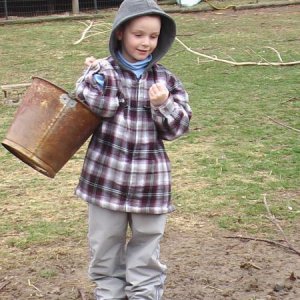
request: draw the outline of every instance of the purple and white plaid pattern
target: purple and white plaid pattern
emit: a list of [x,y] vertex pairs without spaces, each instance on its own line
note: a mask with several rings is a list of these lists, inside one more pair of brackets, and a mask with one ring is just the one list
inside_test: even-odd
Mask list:
[[[171,187],[170,164],[162,140],[173,140],[188,131],[189,123],[191,116],[191,110],[188,104],[188,96],[179,80],[174,77],[168,70],[159,64],[155,64],[138,81],[133,73],[121,69],[111,57],[100,62],[98,68],[91,70],[77,86],[77,95],[89,105],[92,111],[102,118],[102,122],[94,133],[89,145],[85,159],[79,183],[76,189],[76,194],[88,202],[113,210],[137,213],[145,213],[158,214],[170,212],[174,209],[171,203]],[[156,82],[164,82],[170,92],[169,98],[165,104],[159,107],[152,107],[149,100],[148,91],[151,85]],[[105,84],[103,89],[96,83],[93,76],[97,72],[105,76]]]

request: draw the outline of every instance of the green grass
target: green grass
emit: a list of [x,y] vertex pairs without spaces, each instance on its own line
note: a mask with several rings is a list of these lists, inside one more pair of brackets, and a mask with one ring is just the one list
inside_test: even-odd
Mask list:
[[17,247],[24,249],[35,244],[44,245],[50,242],[57,240],[57,237],[67,237],[71,236],[77,238],[75,237],[76,233],[75,230],[72,230],[72,226],[75,221],[67,220],[65,222],[51,221],[38,221],[32,224],[25,224],[27,225],[22,224],[14,226],[13,230],[20,234],[26,232],[25,236],[12,237],[7,240],[7,244],[10,246]]
[[[197,57],[183,49],[176,41],[162,63],[181,78],[189,93],[193,114],[190,133],[176,141],[165,143],[172,162],[174,202],[181,213],[191,213],[210,218],[221,227],[237,231],[246,229],[254,232],[267,230],[266,210],[263,203],[263,194],[267,197],[272,212],[290,226],[299,221],[300,203],[299,177],[300,171],[300,152],[299,133],[275,124],[268,116],[280,121],[294,128],[300,129],[299,66],[289,67],[234,67],[227,64],[212,62],[197,63]],[[33,245],[46,245],[55,241],[62,242],[69,239],[82,239],[86,233],[86,208],[84,203],[76,200],[73,194],[80,172],[85,151],[85,145],[53,180],[44,177],[14,158],[1,147],[0,154],[0,201],[2,214],[6,217],[0,218],[0,234],[4,236],[3,243],[9,247],[27,248]],[[80,36],[85,27],[76,21],[0,26],[1,49],[0,74],[1,84],[28,82],[33,75],[43,77],[69,90],[73,89],[76,80],[81,74],[85,57],[91,55],[102,57],[107,55],[108,34],[95,36],[78,45],[72,45]],[[263,58],[269,61],[277,60],[276,54],[265,46],[276,48],[285,61],[300,60],[298,30],[300,21],[296,13],[278,10],[274,14],[267,12],[227,13],[174,15],[178,25],[179,38],[190,47],[197,51],[222,58],[233,58],[237,61],[259,61]],[[12,120],[15,108],[0,105],[0,139],[4,138],[7,129]],[[43,277],[56,276],[51,270],[44,270]],[[104,21],[111,22],[113,15],[108,15]]]
[[[174,182],[178,184],[174,197],[184,211],[196,211],[210,215],[217,215],[219,226],[233,229],[248,228],[253,224],[262,222],[265,218],[266,211],[262,201],[263,194],[267,194],[272,211],[282,218],[292,221],[299,216],[299,175],[300,170],[299,133],[275,124],[268,117],[278,120],[294,128],[300,128],[299,113],[300,102],[298,87],[299,67],[235,67],[219,63],[196,63],[196,57],[187,52],[180,52],[180,46],[176,45],[171,55],[164,60],[179,74],[189,91],[194,114],[189,136],[169,145],[175,171]],[[237,61],[259,61],[263,58],[269,61],[277,61],[276,54],[263,46],[271,46],[280,52],[285,61],[299,60],[299,52],[296,46],[298,39],[294,30],[300,24],[293,15],[277,14],[275,20],[269,13],[253,14],[249,13],[242,16],[214,16],[212,21],[203,16],[190,17],[179,27],[180,39],[190,47],[208,55],[216,55],[220,58],[232,57]],[[286,198],[282,193],[292,191],[292,198]],[[287,208],[290,201],[295,205],[292,211]],[[182,178],[188,178],[188,184],[181,185]],[[193,33],[192,37],[184,36],[184,32]],[[176,64],[171,63],[176,55]],[[183,21],[185,15],[178,18]]]

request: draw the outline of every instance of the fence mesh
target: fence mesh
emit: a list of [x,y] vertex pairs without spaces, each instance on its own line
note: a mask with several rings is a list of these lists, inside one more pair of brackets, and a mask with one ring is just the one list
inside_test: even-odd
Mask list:
[[[72,12],[72,0],[0,0],[0,18],[23,17],[31,17],[41,15],[48,15],[57,14],[68,13]],[[79,0],[79,12],[90,11],[95,11],[95,12],[104,8],[115,7],[119,6],[122,0]]]

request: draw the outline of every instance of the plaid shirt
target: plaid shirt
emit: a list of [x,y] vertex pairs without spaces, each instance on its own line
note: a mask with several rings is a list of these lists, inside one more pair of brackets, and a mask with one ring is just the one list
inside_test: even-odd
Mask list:
[[[188,104],[188,96],[179,80],[174,77],[168,70],[159,64],[155,64],[138,80],[132,72],[120,68],[113,59],[110,57],[101,61],[96,69],[90,70],[83,78],[78,81],[76,93],[79,98],[86,102],[94,113],[101,117],[102,121],[94,133],[90,142],[85,159],[81,176],[76,191],[76,195],[89,202],[111,210],[138,213],[160,214],[174,211],[171,201],[171,187],[170,162],[163,145],[163,140],[172,140],[187,132],[191,115],[191,110]],[[148,94],[149,89],[154,82],[164,82],[170,93],[166,103],[158,107],[151,106]],[[92,76],[96,73],[101,74],[105,77],[105,83],[102,89]]]

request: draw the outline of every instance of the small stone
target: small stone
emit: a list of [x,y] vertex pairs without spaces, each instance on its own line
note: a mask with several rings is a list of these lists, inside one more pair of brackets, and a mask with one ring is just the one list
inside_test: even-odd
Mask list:
[[280,284],[275,284],[274,288],[272,289],[276,292],[279,292],[283,290],[285,287],[284,285]]

